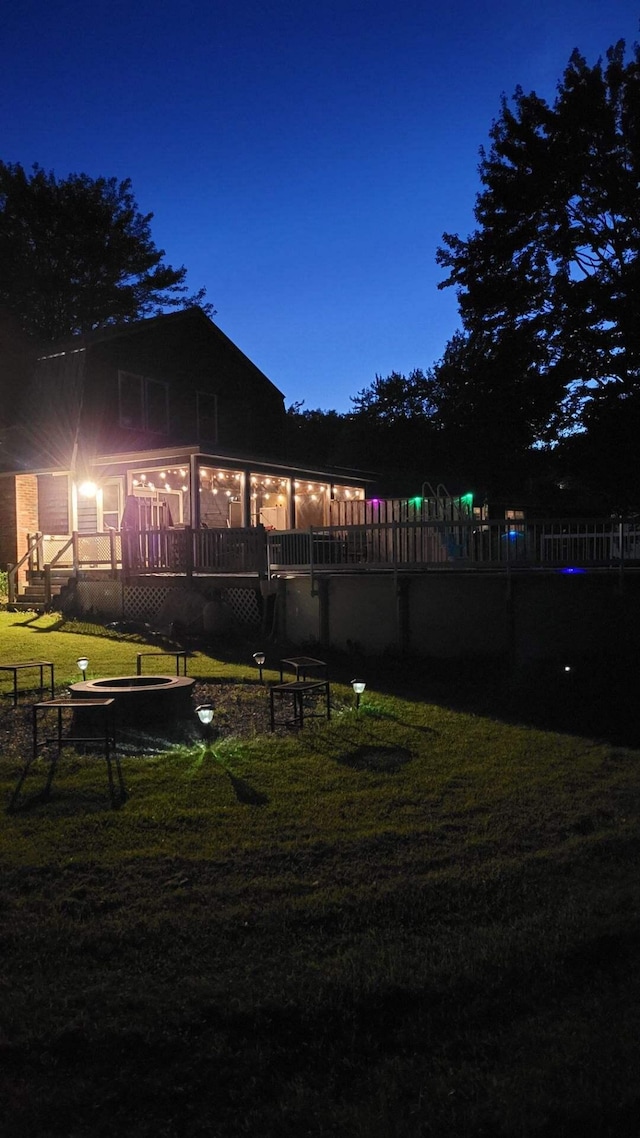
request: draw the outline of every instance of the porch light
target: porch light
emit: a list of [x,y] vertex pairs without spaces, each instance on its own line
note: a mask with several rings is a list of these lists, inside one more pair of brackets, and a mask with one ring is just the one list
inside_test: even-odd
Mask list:
[[256,652],[253,654],[253,658],[259,670],[259,678],[261,683],[263,683],[263,668],[266,660],[266,656],[264,652]]
[[360,679],[355,679],[351,681],[352,687],[356,697],[356,709],[359,709],[361,696],[364,691],[366,687],[366,682]]
[[88,480],[82,482],[78,488],[78,493],[84,497],[91,498],[95,497],[97,493],[97,485],[93,482]]
[[86,674],[88,667],[88,658],[82,657],[77,659],[76,663],[79,670],[82,672],[83,682],[86,681]]

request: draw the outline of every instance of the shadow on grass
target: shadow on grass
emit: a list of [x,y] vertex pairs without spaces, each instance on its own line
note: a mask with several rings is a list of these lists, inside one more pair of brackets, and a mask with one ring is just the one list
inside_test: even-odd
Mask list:
[[341,765],[357,771],[369,771],[379,773],[395,773],[412,760],[413,756],[409,750],[403,747],[364,745],[353,751],[341,754],[336,761]]
[[17,620],[12,622],[12,627],[30,627],[33,632],[42,633],[56,632],[60,631],[60,624],[63,622],[61,616],[58,622],[44,627],[35,627],[36,622],[41,618],[43,613],[35,612],[29,615],[29,619],[25,620]]
[[268,804],[268,797],[254,788],[247,782],[234,775],[220,764],[225,771],[238,801],[244,805],[261,806]]
[[228,767],[222,757],[217,754],[214,748],[208,746],[203,751],[199,762],[200,766],[207,761],[215,763],[218,768],[228,779],[238,802],[244,805],[253,806],[263,806],[269,803],[268,796],[254,788],[250,783],[234,774]]

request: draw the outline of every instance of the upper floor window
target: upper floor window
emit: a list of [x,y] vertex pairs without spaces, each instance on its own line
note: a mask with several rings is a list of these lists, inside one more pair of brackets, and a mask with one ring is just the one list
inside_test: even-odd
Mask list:
[[168,402],[168,385],[164,382],[119,370],[119,417],[121,426],[128,429],[145,430],[159,434],[167,434],[169,425]]
[[198,441],[207,441],[213,443],[218,443],[218,413],[217,396],[206,392],[197,391],[197,425]]

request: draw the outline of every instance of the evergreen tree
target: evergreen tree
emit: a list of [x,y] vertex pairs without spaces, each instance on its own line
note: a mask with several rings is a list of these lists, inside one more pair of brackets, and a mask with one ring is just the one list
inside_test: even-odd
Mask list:
[[516,441],[556,440],[577,428],[586,428],[612,404],[630,397],[640,386],[640,63],[640,50],[636,45],[627,61],[622,40],[592,67],[574,51],[552,106],[535,94],[518,89],[510,103],[504,98],[499,116],[492,128],[489,152],[481,151],[480,176],[483,187],[475,203],[476,230],[465,240],[446,233],[436,258],[449,274],[440,287],[456,287],[468,353],[485,364],[465,371],[466,399],[484,409],[483,417],[500,414],[511,422]]
[[156,248],[151,236],[150,223],[154,214],[140,213],[128,180],[73,174],[61,182],[38,166],[28,175],[21,166],[0,162],[0,305],[14,315],[25,333],[41,341],[56,341],[76,333],[85,333],[105,325],[131,321],[172,308],[204,303],[204,290],[187,297],[186,269],[163,264],[164,251]]

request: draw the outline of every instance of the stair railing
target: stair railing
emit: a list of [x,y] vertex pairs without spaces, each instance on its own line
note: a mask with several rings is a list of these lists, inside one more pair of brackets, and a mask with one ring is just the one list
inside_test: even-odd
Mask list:
[[42,533],[27,534],[28,549],[16,565],[9,563],[7,566],[7,572],[8,586],[7,591],[9,604],[15,603],[17,599],[17,595],[18,591],[17,586],[18,572],[26,562],[30,563],[29,567],[33,568],[34,564],[39,565],[44,557],[43,548],[44,538]]
[[50,608],[52,601],[52,571],[60,560],[63,554],[72,546],[74,547],[73,568],[73,574],[77,576],[78,569],[77,552],[77,534],[73,533],[65,544],[58,550],[49,563],[44,565],[44,600],[46,608]]

